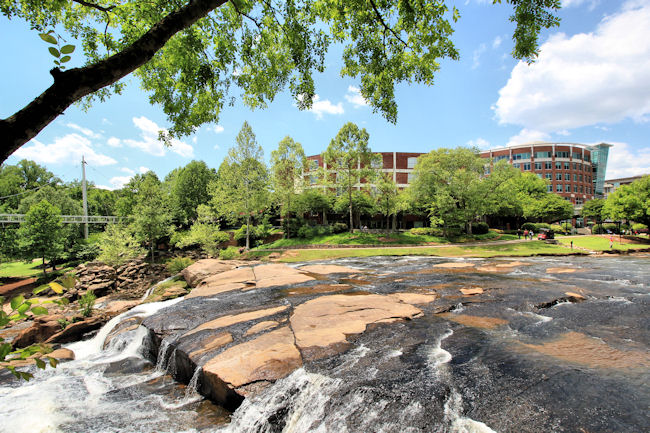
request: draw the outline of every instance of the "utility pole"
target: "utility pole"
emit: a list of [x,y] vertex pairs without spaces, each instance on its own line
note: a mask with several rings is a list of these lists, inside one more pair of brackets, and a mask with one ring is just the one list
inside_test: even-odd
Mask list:
[[85,168],[86,162],[84,157],[82,154],[82,195],[83,205],[84,227],[84,239],[88,240],[88,218],[87,197],[86,179]]

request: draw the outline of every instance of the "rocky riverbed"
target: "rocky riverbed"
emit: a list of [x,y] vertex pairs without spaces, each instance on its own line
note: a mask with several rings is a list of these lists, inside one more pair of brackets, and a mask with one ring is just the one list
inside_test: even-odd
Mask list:
[[[83,385],[76,392],[97,398],[93,416],[76,413],[66,422],[53,422],[53,431],[88,431],[74,426],[94,426],[92,431],[212,431],[289,432],[447,431],[451,432],[642,431],[649,425],[648,406],[650,399],[650,335],[649,330],[650,256],[538,258],[511,260],[417,258],[413,257],[348,259],[289,266],[275,264],[211,270],[209,262],[200,262],[185,272],[185,279],[195,287],[187,297],[118,318],[90,349],[76,348],[82,359],[94,359],[92,373],[79,372],[109,382],[103,392]],[[137,408],[146,399],[148,415],[161,421],[153,426],[140,420],[137,411],[121,420],[104,414],[104,408],[133,401]],[[13,397],[25,387],[14,383],[0,386],[0,415],[10,415],[19,410]],[[37,374],[37,379],[48,383],[60,372],[51,370]],[[68,407],[53,403],[55,413],[66,414]],[[191,386],[176,385],[168,376]]]

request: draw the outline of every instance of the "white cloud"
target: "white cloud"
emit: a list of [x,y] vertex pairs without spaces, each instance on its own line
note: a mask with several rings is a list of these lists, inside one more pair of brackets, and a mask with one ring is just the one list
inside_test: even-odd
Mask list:
[[101,137],[101,135],[95,132],[88,128],[83,127],[74,123],[67,123],[66,126],[70,128],[78,131],[87,136],[91,138],[95,138],[96,139]]
[[360,88],[353,86],[348,86],[348,92],[345,96],[345,99],[350,103],[356,108],[358,108],[369,105],[365,99],[360,93]]
[[112,122],[106,118],[103,118],[102,120],[102,124],[111,125],[112,125]]
[[219,125],[215,125],[209,128],[208,129],[213,131],[214,133],[219,134],[223,132],[224,132],[225,128],[223,126]]
[[122,140],[124,144],[155,156],[165,156],[168,149],[181,156],[189,158],[194,155],[194,150],[192,146],[177,139],[171,139],[171,147],[167,148],[158,138],[158,134],[161,130],[166,132],[166,129],[160,127],[153,121],[143,116],[133,118],[134,125],[140,130],[141,140],[126,139]]
[[112,147],[122,147],[122,143],[121,143],[120,139],[119,139],[115,137],[111,137],[107,140],[107,144]]
[[473,62],[471,68],[474,69],[478,68],[480,65],[480,59],[481,55],[485,52],[487,48],[485,43],[481,43],[477,49],[473,51]]
[[550,138],[549,134],[541,131],[535,130],[531,130],[524,128],[516,135],[511,137],[509,141],[506,146],[514,146],[522,144],[532,143],[537,142],[544,142],[549,140]]
[[50,144],[46,144],[34,139],[27,145],[17,150],[14,154],[16,157],[32,160],[40,164],[65,164],[80,163],[83,154],[88,163],[95,166],[105,166],[115,164],[117,161],[106,155],[98,153],[93,149],[91,141],[87,138],[76,133],[72,133],[64,136],[56,138],[54,142]]
[[596,126],[595,127],[595,128],[606,132],[611,130],[611,128],[604,126],[598,125]]
[[475,140],[469,140],[466,144],[470,147],[476,147],[482,150],[485,150],[490,149],[490,142],[480,137]]
[[125,173],[126,173],[131,176],[135,174],[135,171],[127,167],[124,167],[120,168],[120,172],[121,171]]
[[607,142],[614,145],[609,150],[608,160],[606,174],[606,179],[618,178],[632,176],[650,174],[650,147],[645,147],[637,149],[633,149],[626,143],[617,143]]
[[493,49],[497,49],[501,44],[503,41],[502,37],[500,36],[496,36],[492,43],[492,47]]
[[[312,107],[308,110],[314,113],[317,119],[322,119],[324,114],[337,114],[339,115],[344,113],[343,105],[341,102],[334,104],[328,100],[321,100],[319,95],[314,95],[312,103]],[[298,98],[302,98],[302,96],[298,96]]]
[[143,174],[149,171],[151,171],[148,167],[142,166],[140,166],[139,169],[138,169],[141,174]]
[[131,180],[132,176],[117,176],[110,179],[110,182],[112,186],[112,188],[107,188],[110,189],[118,189],[122,188]]
[[562,6],[563,8],[574,7],[578,7],[585,3],[586,3],[590,6],[588,6],[589,10],[592,10],[599,4],[600,0],[562,0]]
[[562,136],[568,136],[572,134],[567,130],[559,130],[561,131],[556,131],[556,134]]
[[500,123],[521,125],[525,128],[548,132],[581,127],[598,123],[615,123],[628,118],[641,122],[647,121],[650,110],[650,1],[626,2],[621,11],[603,19],[594,32],[577,34],[571,37],[559,32],[542,45],[539,59],[532,65],[520,62],[513,68],[509,81],[500,91],[498,100],[493,108]]

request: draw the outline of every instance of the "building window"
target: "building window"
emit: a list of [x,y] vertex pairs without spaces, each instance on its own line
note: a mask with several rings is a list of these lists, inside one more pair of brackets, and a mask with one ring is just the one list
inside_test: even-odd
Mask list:
[[562,168],[562,163],[560,162],[556,162],[555,165],[556,170],[561,170]]
[[560,173],[556,173],[556,180],[562,180],[562,174]]
[[413,173],[408,173],[407,182],[409,184],[413,183],[412,182],[415,178],[415,177]]
[[520,168],[521,164],[520,166],[520,163],[513,163],[513,166],[516,168]]
[[582,171],[582,164],[577,164],[577,169],[578,171]]
[[564,169],[566,170],[570,170],[570,164],[569,162],[565,162],[564,165]]
[[569,158],[569,152],[567,151],[556,151],[555,154],[556,158]]
[[581,153],[579,152],[573,152],[572,154],[572,158],[578,160],[582,159],[581,157]]
[[513,160],[517,160],[530,159],[530,153],[519,153],[517,154],[513,154]]
[[547,186],[547,192],[552,192],[552,186],[553,185],[549,184]]
[[310,185],[311,183],[312,185],[316,184],[318,180],[316,176],[309,176],[310,181]]
[[577,205],[582,205],[583,203],[583,199],[581,198],[576,198],[575,203]]
[[524,166],[524,170],[526,171],[530,171],[531,167],[531,164],[529,163],[524,163],[523,166]]
[[574,191],[572,192],[577,193],[578,193],[578,186],[574,184],[574,189],[573,187]]
[[417,157],[409,157],[407,160],[407,167],[408,169],[412,169],[415,167],[417,159]]
[[551,180],[552,178],[552,173],[546,173],[545,176],[545,178]]
[[564,189],[565,192],[570,193],[571,191],[570,185],[569,184],[565,184]]
[[578,175],[574,173],[573,176],[573,181],[576,182],[578,181]]
[[552,156],[550,151],[545,151],[541,152],[535,152],[535,158],[551,158]]
[[551,161],[547,161],[546,163],[545,161],[545,169],[547,170],[551,170],[552,168],[552,163]]
[[535,162],[535,170],[541,170],[542,168],[542,163],[540,162]]
[[562,192],[562,184],[556,184],[556,192]]
[[570,173],[565,173],[565,179],[566,181],[570,181],[571,180],[571,176]]
[[497,162],[501,160],[508,159],[509,159],[509,155],[499,155],[501,156],[496,156],[493,158],[494,162]]
[[584,187],[582,186],[580,186],[580,193],[584,193]]
[[583,160],[587,162],[590,162],[590,155],[585,154]]

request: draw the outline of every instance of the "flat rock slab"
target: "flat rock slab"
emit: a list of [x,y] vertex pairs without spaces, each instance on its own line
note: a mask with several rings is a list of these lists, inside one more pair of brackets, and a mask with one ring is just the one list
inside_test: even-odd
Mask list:
[[573,273],[577,271],[579,269],[574,268],[562,267],[552,267],[546,269],[546,273],[552,274]]
[[460,291],[465,295],[475,295],[484,293],[484,291],[483,289],[479,287],[474,287],[476,288],[461,288]]
[[246,265],[250,266],[252,262],[234,261],[228,261],[216,259],[202,259],[189,266],[182,271],[181,274],[185,279],[188,284],[192,287],[194,287],[207,277],[233,269],[239,266]]
[[262,321],[251,327],[246,331],[244,335],[247,336],[256,334],[276,327],[279,326],[279,322],[275,321]]
[[288,308],[286,305],[278,307],[256,310],[234,315],[226,315],[202,324],[185,334],[184,337],[198,332],[204,330],[214,330],[224,328],[239,323],[245,322],[272,315],[284,311]]
[[323,274],[323,275],[339,273],[358,273],[359,270],[343,266],[337,265],[308,265],[298,268],[302,271],[318,274]]
[[475,264],[466,262],[443,262],[445,263],[441,263],[433,265],[434,268],[453,269],[466,268],[470,268],[475,267]]

